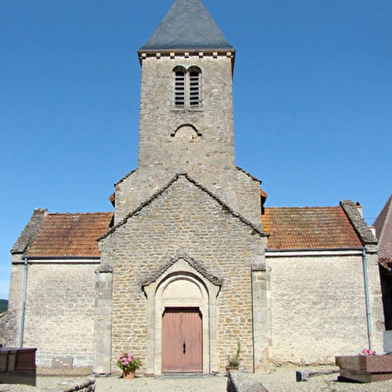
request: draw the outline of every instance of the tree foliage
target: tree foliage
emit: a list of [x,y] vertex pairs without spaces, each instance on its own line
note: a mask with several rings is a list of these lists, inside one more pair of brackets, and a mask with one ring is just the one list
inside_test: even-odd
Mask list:
[[6,311],[7,311],[8,304],[8,300],[0,299],[0,313],[2,313]]

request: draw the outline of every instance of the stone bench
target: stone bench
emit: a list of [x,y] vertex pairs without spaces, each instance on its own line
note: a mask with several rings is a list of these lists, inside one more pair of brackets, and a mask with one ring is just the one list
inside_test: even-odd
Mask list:
[[236,371],[230,371],[228,375],[227,392],[269,392],[260,382],[253,380],[247,375],[243,373]]

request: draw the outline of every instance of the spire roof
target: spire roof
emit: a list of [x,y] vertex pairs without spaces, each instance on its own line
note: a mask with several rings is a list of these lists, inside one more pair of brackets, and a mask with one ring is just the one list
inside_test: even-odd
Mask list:
[[175,0],[165,17],[159,25],[148,41],[139,51],[189,50],[224,50],[233,51],[234,49],[227,41],[220,30],[200,0]]

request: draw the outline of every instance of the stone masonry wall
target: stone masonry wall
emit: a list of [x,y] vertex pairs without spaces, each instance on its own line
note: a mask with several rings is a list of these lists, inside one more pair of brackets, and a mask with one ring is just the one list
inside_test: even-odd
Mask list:
[[[7,330],[0,332],[2,338],[5,346],[10,347],[19,347],[20,341],[20,336],[21,314],[23,298],[24,266],[23,264],[13,264],[22,260],[19,255],[12,255],[11,275],[7,319]],[[5,332],[7,336],[4,336]]]
[[256,179],[249,174],[245,172],[241,169],[237,169],[235,174],[236,178],[235,185],[235,191],[237,200],[237,204],[238,212],[255,224],[260,226],[261,222],[260,213],[261,209],[260,186],[260,181]]
[[[232,92],[232,75],[231,58],[207,56],[201,59],[197,56],[186,58],[182,56],[174,59],[167,57],[159,59],[151,57],[142,61],[142,71],[140,113],[139,149],[139,168],[163,165],[174,170],[185,169],[184,165],[197,168],[197,171],[204,170],[206,166],[214,167],[216,171],[224,171],[229,166],[234,167],[234,142]],[[195,65],[201,69],[201,91],[202,101],[200,107],[189,109],[174,107],[174,80],[173,67],[182,66],[187,69]],[[196,129],[198,134],[193,135],[194,142],[184,149],[181,142],[177,144],[177,138],[174,134],[178,127],[185,124],[192,124]]]
[[252,309],[251,286],[251,264],[258,256],[263,240],[252,228],[233,215],[203,191],[184,177],[180,177],[175,183],[153,201],[101,242],[102,262],[110,262],[114,265],[113,318],[113,370],[115,361],[121,352],[130,350],[140,357],[144,364],[146,359],[146,308],[147,302],[140,283],[157,273],[175,254],[178,249],[182,249],[210,273],[225,281],[218,296],[217,347],[220,368],[225,367],[227,356],[235,353],[237,342],[241,341],[243,366],[252,371]]
[[366,246],[367,252],[366,256],[367,262],[367,272],[369,296],[369,303],[371,315],[371,324],[372,334],[371,341],[372,349],[379,353],[384,352],[384,338],[385,324],[382,300],[380,276],[378,258],[378,254],[376,253],[377,247],[370,245]]
[[[224,201],[234,210],[242,214],[256,224],[260,224],[259,182],[238,174],[235,166],[232,91],[232,59],[224,56],[218,58],[193,56],[187,58],[183,56],[172,59],[168,57],[157,58],[149,57],[142,61],[139,143],[139,161],[138,168],[134,173],[118,183],[116,187],[116,201],[115,222],[119,222],[129,213],[163,187],[179,172],[184,172]],[[192,66],[198,66],[201,70],[201,90],[202,102],[199,108],[186,109],[174,107],[174,82],[173,69],[177,66],[182,66],[187,69]]]
[[93,366],[94,306],[94,294],[95,276],[94,271],[98,266],[96,262],[82,264],[66,262],[60,264],[48,261],[47,263],[34,263],[29,265],[28,278],[28,287],[24,342],[25,347],[37,347],[37,366],[51,367],[53,358],[64,357],[73,357],[73,367]]
[[367,335],[365,298],[361,256],[287,257],[272,258],[267,256],[267,262],[271,269],[272,311],[272,339],[274,351],[274,360],[277,364],[290,362],[300,364],[325,363],[333,363],[335,355],[355,355],[368,346]]

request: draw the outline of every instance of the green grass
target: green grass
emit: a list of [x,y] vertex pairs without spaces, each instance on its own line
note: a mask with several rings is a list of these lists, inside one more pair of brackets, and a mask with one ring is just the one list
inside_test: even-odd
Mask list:
[[2,313],[6,311],[7,311],[8,304],[8,300],[0,299],[0,313]]

